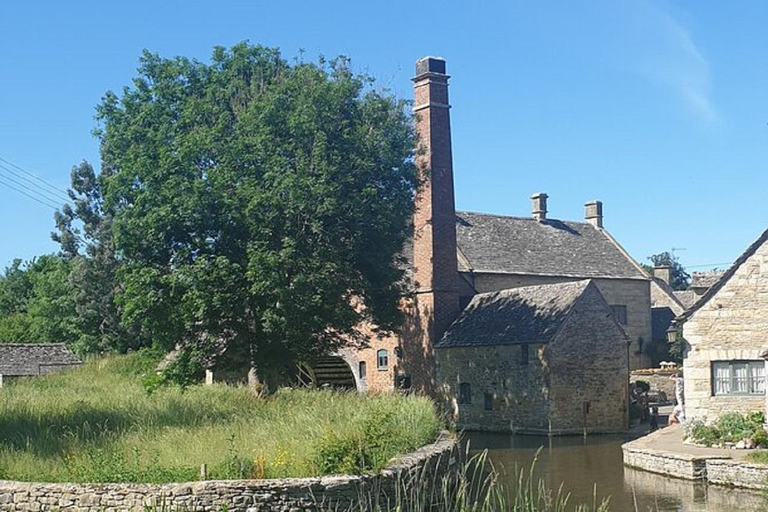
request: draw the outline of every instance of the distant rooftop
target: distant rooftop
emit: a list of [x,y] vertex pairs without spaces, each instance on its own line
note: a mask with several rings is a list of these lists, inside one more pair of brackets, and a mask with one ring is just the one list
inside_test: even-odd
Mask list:
[[37,376],[81,364],[80,360],[62,343],[48,344],[0,344],[0,375],[7,376]]
[[726,270],[712,270],[714,271],[696,272],[692,272],[691,288],[700,288],[707,289],[713,285],[725,274]]

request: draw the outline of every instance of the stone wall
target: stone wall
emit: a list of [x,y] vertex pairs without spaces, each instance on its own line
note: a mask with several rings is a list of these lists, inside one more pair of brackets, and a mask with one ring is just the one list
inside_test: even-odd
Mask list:
[[705,304],[691,316],[683,326],[683,337],[686,343],[684,366],[686,414],[689,418],[715,419],[723,412],[738,412],[744,414],[754,410],[765,411],[765,399],[763,395],[713,396],[712,381],[712,362],[738,360],[761,361],[760,354],[768,343],[765,333],[768,332],[768,244],[764,244],[741,265],[723,287]]
[[[625,305],[627,309],[627,325],[623,326],[631,340],[630,353],[630,369],[643,368],[650,366],[650,358],[646,355],[647,347],[652,341],[650,294],[650,282],[645,280],[595,278],[594,282],[609,305]],[[489,274],[484,273],[475,275],[475,285],[478,293],[496,291],[504,289],[579,280],[584,278],[573,278],[553,276],[520,275],[502,274]]]
[[410,454],[397,458],[377,475],[344,475],[313,478],[233,481],[212,481],[166,484],[52,484],[0,481],[0,511],[50,511],[93,512],[144,511],[146,506],[154,506],[169,511],[221,511],[223,507],[232,512],[303,512],[356,510],[361,500],[391,504],[399,487],[416,478],[428,485],[435,481],[440,482],[443,477],[448,478],[458,469],[458,463],[455,438],[445,432],[436,442]]
[[[437,378],[446,408],[459,427],[470,430],[564,434],[588,432],[618,432],[627,430],[627,394],[628,378],[626,338],[611,317],[604,301],[595,288],[588,288],[575,306],[559,335],[549,344],[528,344],[528,365],[521,364],[522,344],[436,348]],[[463,382],[471,386],[471,403],[459,403],[459,387]]]
[[670,402],[675,402],[675,382],[672,377],[680,371],[679,369],[667,370],[654,369],[650,370],[636,370],[630,373],[630,382],[643,381],[648,382],[652,391],[663,391]]
[[652,449],[634,449],[631,442],[622,446],[624,465],[645,471],[688,480],[705,481],[712,484],[749,489],[764,490],[768,481],[768,466],[746,462],[742,460],[733,460],[729,458],[720,456],[699,456],[687,454],[675,453]]

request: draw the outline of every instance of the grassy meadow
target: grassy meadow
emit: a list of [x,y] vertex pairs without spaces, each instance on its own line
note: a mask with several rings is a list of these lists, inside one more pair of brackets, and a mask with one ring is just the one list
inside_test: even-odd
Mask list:
[[376,471],[393,457],[434,440],[442,424],[428,399],[395,395],[368,396],[355,393],[303,390],[283,390],[268,398],[255,398],[246,388],[221,385],[159,389],[149,395],[141,383],[143,377],[152,373],[156,360],[141,353],[91,361],[77,369],[43,377],[13,381],[0,390],[0,479],[59,482],[166,482],[200,480],[200,464],[206,464],[208,479],[299,477],[346,472]]

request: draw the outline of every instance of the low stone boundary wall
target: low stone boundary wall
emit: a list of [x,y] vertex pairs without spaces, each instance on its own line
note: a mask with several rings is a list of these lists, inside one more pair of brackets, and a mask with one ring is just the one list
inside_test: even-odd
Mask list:
[[330,510],[341,512],[353,508],[362,501],[371,501],[385,504],[391,502],[409,477],[417,477],[425,482],[439,481],[441,477],[449,478],[459,467],[456,438],[443,432],[437,441],[414,452],[394,459],[388,467],[373,475],[340,475],[310,478],[228,481],[211,481],[165,484],[65,484],[0,481],[0,511],[37,511],[104,512],[143,511],[148,507],[154,507],[159,511],[205,511],[218,512],[224,508],[232,512],[310,512]]
[[707,460],[706,473],[706,480],[710,483],[720,485],[752,489],[763,490],[768,486],[768,466],[741,461],[725,460],[713,460]]
[[698,457],[647,449],[637,449],[629,448],[626,444],[622,446],[624,465],[651,472],[688,480],[706,480],[706,459]]
[[721,456],[698,456],[645,448],[641,449],[633,448],[631,442],[622,446],[624,464],[630,467],[667,476],[689,480],[702,481],[711,484],[748,489],[764,490],[768,485],[768,466],[736,460]]

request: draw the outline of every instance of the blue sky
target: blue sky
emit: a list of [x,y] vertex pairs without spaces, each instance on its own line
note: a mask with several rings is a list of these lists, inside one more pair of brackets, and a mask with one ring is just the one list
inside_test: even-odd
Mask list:
[[[214,45],[230,45],[243,40],[281,48],[286,56],[348,55],[355,69],[367,72],[399,96],[410,98],[414,60],[427,54],[445,57],[450,75],[457,208],[510,215],[529,215],[531,193],[548,192],[550,216],[563,219],[582,219],[584,201],[603,200],[606,226],[637,260],[673,247],[683,263],[694,270],[728,266],[768,225],[768,2],[745,0],[727,9],[719,1],[594,0],[578,2],[340,1],[169,1],[93,2],[73,1],[4,2],[0,10],[0,156],[65,189],[70,168],[84,158],[98,164],[98,143],[92,136],[94,108],[106,90],[118,91],[132,79],[142,48],[168,56],[183,55],[207,61]],[[52,210],[0,185],[0,264],[57,250],[48,237],[53,227]]]

